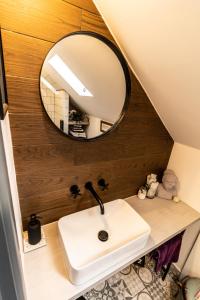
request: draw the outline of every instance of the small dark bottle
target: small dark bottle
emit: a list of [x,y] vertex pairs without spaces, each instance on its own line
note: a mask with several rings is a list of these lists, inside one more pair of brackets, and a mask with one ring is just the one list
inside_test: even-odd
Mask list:
[[31,214],[29,223],[28,224],[28,240],[29,244],[34,245],[41,241],[41,224],[36,214]]

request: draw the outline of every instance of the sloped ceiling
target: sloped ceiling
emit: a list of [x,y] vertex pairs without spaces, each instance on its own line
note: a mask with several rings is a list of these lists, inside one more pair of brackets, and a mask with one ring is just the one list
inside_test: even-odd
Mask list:
[[165,1],[157,0],[94,0],[94,2],[127,59],[133,71],[136,75],[149,97],[169,132],[175,141],[181,143],[200,149],[200,0],[195,0],[191,1],[187,0],[169,0]]

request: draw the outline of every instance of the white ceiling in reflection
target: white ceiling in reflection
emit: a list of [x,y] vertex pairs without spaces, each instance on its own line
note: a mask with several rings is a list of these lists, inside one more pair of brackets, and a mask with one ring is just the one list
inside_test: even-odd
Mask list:
[[[118,59],[114,52],[102,41],[92,36],[80,34],[80,35],[75,34],[67,37],[58,42],[50,51],[43,66],[41,75],[57,90],[65,90],[80,108],[89,115],[96,117],[109,122],[114,123],[118,120],[125,102],[126,92],[126,86],[124,72]],[[62,71],[56,70],[49,62],[56,54],[73,73],[79,80],[88,92],[88,95],[80,96],[74,87],[61,76]]]

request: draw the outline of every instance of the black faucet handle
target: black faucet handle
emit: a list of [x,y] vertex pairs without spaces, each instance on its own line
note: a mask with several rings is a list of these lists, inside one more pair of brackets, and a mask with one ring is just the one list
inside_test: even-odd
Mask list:
[[103,192],[105,189],[108,189],[109,183],[106,183],[105,179],[102,178],[98,180],[98,185]]
[[85,188],[89,190],[92,188],[93,188],[92,182],[90,181],[89,181],[85,183]]
[[76,197],[81,195],[80,190],[78,186],[79,185],[72,185],[70,188],[70,192],[73,198],[77,198]]

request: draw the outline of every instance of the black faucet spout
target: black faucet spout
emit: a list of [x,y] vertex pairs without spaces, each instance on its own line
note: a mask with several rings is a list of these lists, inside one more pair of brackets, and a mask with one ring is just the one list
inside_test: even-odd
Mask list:
[[105,212],[103,203],[101,199],[94,189],[92,183],[93,182],[88,181],[90,182],[86,182],[85,187],[88,191],[89,190],[96,200],[100,206],[100,209],[102,216],[104,213]]

